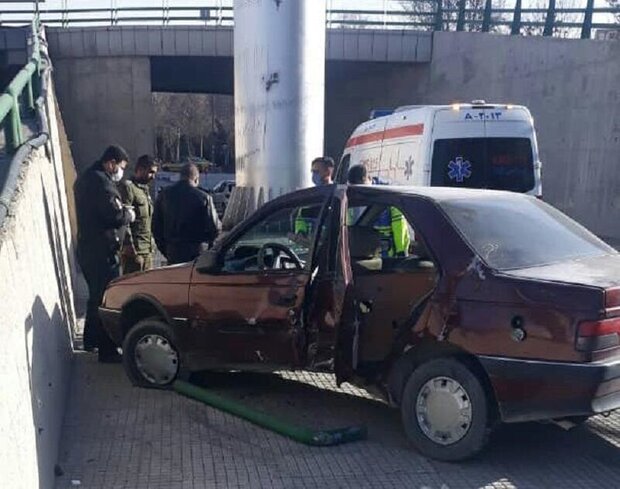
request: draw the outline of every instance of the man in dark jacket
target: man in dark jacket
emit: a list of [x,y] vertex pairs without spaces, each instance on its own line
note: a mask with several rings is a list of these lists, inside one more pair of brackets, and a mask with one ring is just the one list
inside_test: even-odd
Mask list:
[[89,289],[89,295],[84,332],[84,347],[87,351],[98,347],[99,362],[115,362],[121,360],[115,346],[102,328],[98,313],[98,308],[102,301],[105,289],[110,281],[119,276],[119,256],[120,245],[118,230],[134,221],[135,215],[133,210],[123,206],[116,184],[121,180],[128,158],[126,151],[118,146],[109,146],[100,158],[77,179],[74,188],[78,228],[78,236],[77,253],[79,262]]
[[191,261],[197,257],[205,245],[209,245],[215,240],[220,228],[220,222],[211,197],[208,193],[198,188],[200,174],[196,165],[188,164],[181,169],[180,176],[180,181],[160,192],[155,205],[152,224],[153,233],[157,246],[167,259],[169,264],[181,263]]

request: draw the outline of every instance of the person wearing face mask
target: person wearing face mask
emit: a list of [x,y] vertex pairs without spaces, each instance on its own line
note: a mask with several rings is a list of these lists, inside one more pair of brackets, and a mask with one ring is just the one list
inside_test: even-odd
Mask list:
[[[289,238],[297,243],[309,246],[318,221],[320,209],[313,207],[306,207],[298,210],[294,220],[294,231]],[[311,167],[312,181],[315,186],[329,185],[333,184],[333,175],[335,166],[334,161],[331,157],[325,156],[315,158],[312,162]]]
[[158,170],[158,166],[150,155],[142,155],[137,160],[133,178],[121,181],[119,185],[119,191],[121,195],[123,204],[135,210],[137,219],[127,227],[124,237],[121,256],[122,272],[124,274],[148,270],[152,268],[152,260],[154,249],[154,245],[151,227],[153,208],[149,184],[153,181]]
[[152,229],[156,244],[159,249],[166,258],[169,264],[174,264],[188,262],[194,260],[206,246],[210,246],[221,229],[221,225],[211,195],[198,188],[200,174],[196,165],[190,163],[183,166],[180,173],[181,180],[160,192],[155,204],[152,223]]
[[335,166],[334,161],[331,157],[325,156],[314,158],[311,165],[312,179],[315,186],[328,185],[333,184],[333,175]]
[[105,289],[109,282],[120,275],[118,253],[120,249],[119,229],[135,221],[135,213],[131,208],[123,206],[116,184],[122,179],[124,170],[128,162],[128,155],[122,147],[112,145],[108,147],[100,158],[77,179],[74,185],[74,194],[78,227],[77,258],[88,286],[89,294],[83,339],[85,350],[90,351],[97,347],[100,362],[117,362],[121,360],[114,344],[103,330],[98,313],[98,308],[101,303]]

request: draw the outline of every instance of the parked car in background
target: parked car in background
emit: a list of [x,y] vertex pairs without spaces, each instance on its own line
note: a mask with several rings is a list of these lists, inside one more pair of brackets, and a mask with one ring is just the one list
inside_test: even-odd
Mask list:
[[[576,422],[620,407],[620,254],[558,210],[529,195],[507,192],[429,187],[351,186],[332,185],[296,191],[267,203],[193,262],[125,277],[113,281],[107,289],[100,311],[106,332],[122,348],[126,373],[135,385],[164,388],[185,372],[212,368],[252,370],[302,369],[334,371],[338,385],[346,381],[382,393],[389,404],[400,407],[405,433],[421,453],[440,460],[459,461],[480,452],[496,424],[562,418]],[[412,230],[410,249],[404,256],[383,258],[376,223],[386,208],[400,209]]]
[[216,209],[221,220],[224,214],[232,192],[235,187],[235,180],[222,180],[216,184],[213,188],[212,193],[213,198]]

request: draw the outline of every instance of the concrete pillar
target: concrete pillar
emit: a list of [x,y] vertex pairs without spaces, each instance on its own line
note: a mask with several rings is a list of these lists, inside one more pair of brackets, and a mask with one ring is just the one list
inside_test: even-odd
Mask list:
[[152,153],[154,149],[154,136],[150,70],[150,61],[148,57],[96,57],[92,58],[72,58],[54,60],[54,73],[60,109],[64,120],[74,160],[79,170],[83,170],[99,157],[108,144],[121,144],[129,153],[133,162],[143,153]]
[[323,153],[325,61],[325,0],[268,0],[261,1],[235,0],[234,60],[235,76],[235,131],[237,188],[232,196],[226,220],[229,223],[241,218],[263,203],[282,194],[311,185],[310,165],[313,158]]

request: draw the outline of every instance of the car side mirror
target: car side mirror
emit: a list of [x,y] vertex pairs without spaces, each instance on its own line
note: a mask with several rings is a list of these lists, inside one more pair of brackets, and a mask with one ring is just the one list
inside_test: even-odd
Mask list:
[[202,253],[198,258],[196,262],[196,270],[200,273],[210,273],[215,272],[219,270],[219,253],[215,250],[211,249]]

